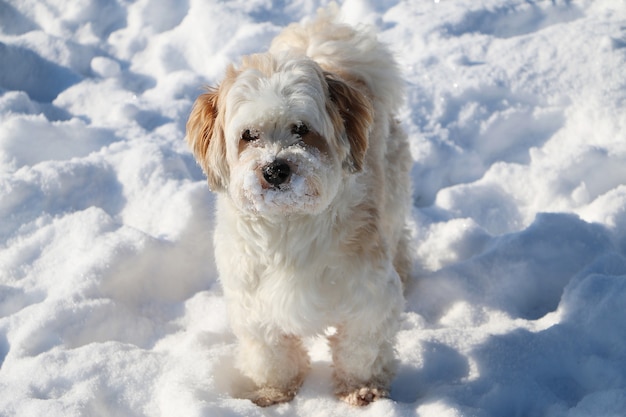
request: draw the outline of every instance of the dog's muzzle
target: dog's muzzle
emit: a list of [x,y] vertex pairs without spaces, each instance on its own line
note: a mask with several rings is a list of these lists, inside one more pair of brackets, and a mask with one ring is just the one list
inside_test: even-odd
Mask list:
[[277,186],[286,182],[289,177],[291,173],[290,167],[285,161],[281,160],[276,160],[263,167],[262,171],[264,179],[270,184],[274,186]]

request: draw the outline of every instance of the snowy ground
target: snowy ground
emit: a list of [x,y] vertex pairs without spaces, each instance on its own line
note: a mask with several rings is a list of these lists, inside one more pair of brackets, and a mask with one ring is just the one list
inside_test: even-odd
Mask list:
[[347,1],[341,6],[348,21],[374,24],[398,55],[408,82],[407,105],[401,117],[412,139],[417,279],[410,292],[397,345],[400,366],[390,399],[354,410],[331,396],[329,355],[322,339],[308,341],[314,361],[311,373],[294,402],[263,410],[230,394],[240,378],[233,368],[234,339],[229,329],[209,243],[214,199],[183,140],[185,120],[202,85],[217,83],[226,64],[243,54],[264,50],[273,36],[289,22],[310,16],[321,3],[311,0],[187,0],[0,0],[0,416],[476,416],[623,417],[626,413],[626,5],[623,0],[415,0]]

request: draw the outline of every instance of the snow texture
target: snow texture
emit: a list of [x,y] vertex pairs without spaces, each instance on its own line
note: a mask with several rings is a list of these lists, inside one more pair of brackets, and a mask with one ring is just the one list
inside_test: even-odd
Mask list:
[[218,83],[227,64],[245,54],[266,50],[271,39],[288,23],[310,17],[326,1],[304,0],[135,0],[0,0],[0,417],[145,416],[480,416],[614,417],[626,415],[626,3],[622,0],[347,0],[340,5],[347,21],[378,26],[381,39],[395,51],[407,81],[407,101],[400,118],[410,135],[414,191],[415,279],[410,287],[397,344],[399,367],[390,398],[358,410],[341,403],[332,394],[329,352],[323,338],[306,341],[313,358],[312,369],[297,397],[290,403],[263,409],[231,395],[232,387],[243,383],[233,364],[234,344],[212,257],[213,197],[183,138],[185,121],[202,86]]

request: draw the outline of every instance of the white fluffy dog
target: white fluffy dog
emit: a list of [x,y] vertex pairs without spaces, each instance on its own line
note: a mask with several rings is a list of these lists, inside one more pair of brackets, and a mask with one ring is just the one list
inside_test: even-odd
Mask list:
[[246,56],[239,67],[229,66],[222,84],[197,98],[187,125],[187,139],[208,178],[210,188],[218,193],[216,228],[214,238],[216,260],[234,332],[238,339],[237,367],[254,382],[254,390],[243,395],[262,406],[292,400],[309,367],[309,358],[300,337],[333,333],[329,338],[336,395],[350,404],[364,405],[387,395],[394,372],[394,341],[403,304],[403,285],[411,266],[407,220],[410,198],[409,172],[411,161],[407,139],[394,117],[402,100],[403,83],[391,54],[369,31],[360,31],[338,22],[333,11],[322,11],[312,23],[290,25],[274,40],[268,53]]

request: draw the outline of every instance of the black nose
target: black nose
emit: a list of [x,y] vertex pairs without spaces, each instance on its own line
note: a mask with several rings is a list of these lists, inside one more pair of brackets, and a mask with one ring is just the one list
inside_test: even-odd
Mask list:
[[290,169],[289,165],[285,161],[277,160],[263,167],[263,176],[266,181],[270,184],[275,186],[284,183],[288,178],[290,174]]

